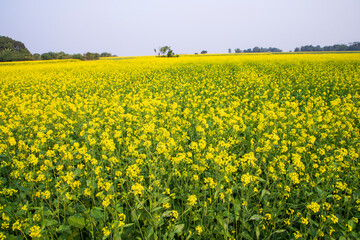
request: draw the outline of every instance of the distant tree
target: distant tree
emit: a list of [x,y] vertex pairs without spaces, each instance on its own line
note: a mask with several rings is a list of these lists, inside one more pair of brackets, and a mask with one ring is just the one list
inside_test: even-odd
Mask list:
[[173,50],[169,49],[167,52],[167,57],[173,57],[174,55],[174,54]]
[[0,62],[3,61],[17,61],[32,60],[33,58],[32,54],[30,52],[25,46],[22,42],[18,41],[15,40],[5,36],[0,36]]
[[41,60],[41,55],[38,53],[34,53],[33,56],[33,60]]
[[253,48],[252,52],[260,52],[260,48],[256,46],[256,47]]
[[165,56],[169,50],[170,48],[170,46],[164,46],[160,48],[159,51],[161,55]]
[[83,61],[85,58],[82,54],[73,54],[72,57],[74,59],[78,59]]
[[52,58],[50,54],[48,53],[44,53],[42,54],[41,55],[41,60],[51,60]]
[[334,47],[334,51],[347,51],[348,50],[347,45],[343,44],[339,44],[332,46]]
[[96,53],[87,52],[84,56],[85,59],[83,60],[98,60],[100,56],[100,54]]
[[70,59],[73,57],[71,55],[67,54],[62,51],[58,53],[56,53],[56,59]]
[[296,47],[294,51],[296,52],[300,52],[300,48],[298,47]]
[[267,50],[267,51],[272,52],[282,52],[282,50],[274,47],[269,47]]
[[[282,50],[278,48],[272,47],[267,48],[259,47],[258,48],[257,46],[252,49],[251,48],[244,50],[243,51],[245,53],[258,52],[256,53],[263,52],[282,52]],[[235,51],[235,53],[239,53],[243,52],[238,48],[236,48]]]
[[231,54],[232,51],[230,47],[228,50],[229,55],[230,54]]
[[203,50],[202,49],[201,54],[207,54],[208,53],[207,50]]
[[100,57],[110,57],[113,55],[110,53],[104,52],[100,54]]
[[322,47],[319,45],[316,46],[310,45],[301,46],[300,48],[296,48],[295,51],[299,50],[302,51],[360,51],[360,44],[359,42],[355,42],[347,45],[345,44],[337,44],[330,46],[326,46]]
[[241,53],[241,50],[238,48],[236,48],[235,51],[235,53]]
[[[175,55],[175,54],[171,48],[170,46],[164,46],[158,49],[160,50],[158,52],[160,57],[160,55],[161,53],[161,56],[172,57],[179,57],[179,55]],[[154,50],[156,50],[155,48]]]
[[354,43],[350,43],[348,49],[350,51],[360,51],[360,42],[352,42]]

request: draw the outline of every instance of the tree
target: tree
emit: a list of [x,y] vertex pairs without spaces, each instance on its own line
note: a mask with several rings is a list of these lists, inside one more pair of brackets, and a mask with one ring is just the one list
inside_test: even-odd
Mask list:
[[256,47],[253,48],[253,52],[260,52],[260,48],[256,46]]
[[73,57],[71,55],[67,54],[62,51],[56,54],[56,56],[57,59],[70,59]]
[[84,55],[86,61],[87,60],[98,60],[100,56],[100,55],[101,54],[88,52]]
[[228,50],[229,55],[230,54],[231,54],[232,51],[230,47]]
[[[160,50],[158,51],[159,55],[159,57],[161,53],[161,56],[166,57],[164,56],[169,57],[177,57],[180,55],[175,55],[173,51],[170,46],[164,46],[158,49]],[[154,50],[156,54],[156,49],[154,49]]]
[[165,56],[170,48],[169,46],[164,46],[159,49],[159,53],[164,56],[164,54]]
[[201,54],[207,54],[208,53],[207,50],[203,50],[202,49]]
[[22,42],[18,41],[15,40],[5,36],[0,36],[0,62],[3,61],[17,61],[32,60],[33,58],[32,54],[30,52],[25,46]]
[[50,54],[48,53],[44,53],[42,54],[41,55],[41,60],[51,60],[52,58]]
[[100,54],[100,57],[110,57],[113,55],[110,53],[104,52]]
[[78,59],[83,61],[85,59],[83,55],[81,54],[73,54],[72,57],[74,59]]
[[350,43],[348,49],[350,51],[359,51],[360,49],[360,42],[352,42],[354,43]]
[[238,48],[236,48],[235,51],[235,53],[241,53],[241,50]]
[[169,49],[167,53],[167,57],[173,57],[174,55],[173,50]]
[[36,53],[34,53],[33,56],[33,60],[41,60],[41,58],[40,54]]
[[326,46],[322,47],[319,45],[316,46],[310,45],[301,46],[300,48],[295,48],[295,51],[359,51],[360,49],[360,44],[359,42],[355,42],[353,43],[349,43],[348,45],[344,44],[337,44],[330,46]]

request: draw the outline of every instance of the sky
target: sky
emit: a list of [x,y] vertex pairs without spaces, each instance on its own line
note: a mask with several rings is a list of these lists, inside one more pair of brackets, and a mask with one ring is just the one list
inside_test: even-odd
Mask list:
[[275,47],[288,51],[304,45],[324,45],[345,44],[360,41],[360,0],[130,0],[0,0],[0,36],[7,36],[24,43],[31,53],[43,53],[51,51],[57,52],[62,51],[67,53],[108,52],[120,56],[154,55],[154,49],[168,45],[178,54],[192,54],[206,49],[209,53],[227,53],[229,48],[233,50],[238,47],[242,50],[255,47]]

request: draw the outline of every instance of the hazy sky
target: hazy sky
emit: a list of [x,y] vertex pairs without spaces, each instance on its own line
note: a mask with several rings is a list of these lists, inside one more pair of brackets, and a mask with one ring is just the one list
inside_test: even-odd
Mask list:
[[292,50],[296,47],[309,44],[322,46],[360,41],[360,0],[131,0],[0,0],[0,35],[4,35],[23,42],[32,53],[42,53],[50,51],[63,51],[68,53],[107,52],[121,56],[142,55],[154,55],[153,49],[169,44],[176,53],[195,53],[205,49],[210,53],[224,53],[233,48],[245,49],[257,46],[262,47],[278,47],[285,51]]

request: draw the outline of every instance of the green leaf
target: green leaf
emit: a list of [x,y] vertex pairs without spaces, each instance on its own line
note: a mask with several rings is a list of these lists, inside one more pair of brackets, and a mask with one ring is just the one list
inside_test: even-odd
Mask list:
[[315,188],[315,189],[320,196],[322,196],[323,195],[323,191],[318,187]]
[[123,228],[126,228],[131,226],[135,224],[134,223],[130,223],[125,225],[124,224]]
[[263,217],[260,215],[254,214],[256,215],[254,215],[249,219],[252,220],[258,221],[262,220]]
[[94,208],[93,208],[91,212],[91,216],[95,219],[101,219],[104,215],[102,211],[98,209]]
[[44,216],[51,216],[54,214],[49,210],[44,210],[43,213]]
[[353,220],[349,220],[348,223],[349,227],[350,225],[352,229],[355,229],[356,227],[356,225],[354,221]]
[[185,224],[177,224],[179,225],[175,225],[174,229],[174,233],[178,233],[181,234],[184,228]]
[[118,213],[123,213],[123,207],[121,207],[118,203],[118,206],[117,204],[115,208]]
[[74,171],[74,176],[76,177],[80,175],[82,172],[82,170],[78,168]]
[[147,234],[147,239],[151,239],[151,237],[154,233],[154,228],[152,226],[148,226],[146,230]]
[[71,233],[71,229],[70,226],[64,225],[62,225],[55,230],[58,232],[70,233],[69,234]]
[[244,232],[242,235],[245,239],[249,240],[253,240],[253,239],[248,233]]
[[153,211],[150,212],[155,212],[162,209],[162,207],[157,207],[151,210]]
[[258,225],[255,229],[256,233],[257,240],[258,239],[260,239],[260,233]]
[[173,211],[165,211],[162,215],[162,217],[170,217],[172,212]]
[[85,227],[85,218],[76,216],[70,216],[67,220],[70,225],[81,229]]
[[44,224],[46,227],[58,224],[58,221],[57,221],[53,219],[45,219],[44,222]]

